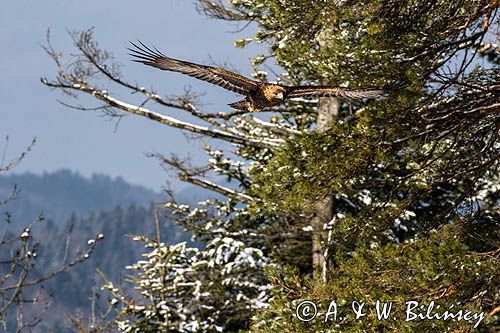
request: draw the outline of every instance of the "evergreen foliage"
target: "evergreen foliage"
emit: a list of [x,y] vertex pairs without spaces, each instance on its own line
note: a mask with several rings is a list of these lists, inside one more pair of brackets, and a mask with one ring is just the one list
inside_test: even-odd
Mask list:
[[[433,313],[447,311],[451,305],[454,313],[459,310],[476,312],[496,306],[495,293],[498,287],[498,279],[499,261],[493,259],[494,253],[472,253],[450,227],[433,233],[427,238],[421,238],[401,246],[391,243],[380,246],[368,246],[360,242],[351,257],[330,272],[328,283],[307,278],[290,270],[269,272],[274,284],[272,306],[265,312],[258,313],[250,332],[310,332],[314,331],[335,332],[425,332],[447,332],[466,331],[476,324],[479,320],[468,322],[462,321],[418,319],[414,321],[405,322],[407,306],[405,302],[414,301],[427,305],[433,301],[443,307],[439,312],[434,309]],[[319,315],[315,320],[305,323],[296,319],[296,306],[305,300],[314,300],[318,307]],[[392,302],[391,316],[384,321],[377,317],[377,300],[384,303]],[[353,300],[365,303],[364,311],[366,315],[356,320],[351,309]],[[335,301],[338,306],[337,321],[333,315],[326,315],[331,301]],[[486,317],[485,322],[480,324],[481,328],[489,327],[494,329],[496,318]],[[393,320],[393,315],[399,319]]]
[[[470,324],[428,321],[380,323],[372,316],[363,321],[352,321],[324,326],[320,321],[314,326],[300,324],[293,309],[301,299],[363,301],[373,304],[376,299],[390,299],[402,302],[412,299],[432,300],[444,285],[454,290],[441,297],[445,304],[457,303],[494,314],[498,298],[498,264],[497,251],[499,238],[498,181],[498,81],[500,73],[495,65],[494,46],[484,43],[489,33],[498,34],[497,2],[487,1],[372,1],[368,3],[337,1],[237,1],[230,1],[232,9],[202,1],[204,13],[222,19],[243,19],[257,22],[259,29],[253,38],[235,43],[241,46],[251,41],[269,43],[271,52],[254,60],[256,66],[272,57],[286,72],[281,79],[295,83],[334,83],[360,87],[383,85],[395,81],[405,81],[405,86],[386,100],[358,106],[342,102],[337,120],[326,133],[317,133],[311,125],[296,127],[304,131],[273,151],[273,157],[252,169],[253,181],[249,193],[261,199],[253,202],[251,211],[264,211],[271,215],[293,216],[294,223],[301,225],[315,212],[317,201],[333,195],[333,220],[324,226],[327,234],[323,239],[330,267],[326,282],[303,273],[288,275],[272,269],[273,299],[270,312],[259,312],[250,331],[305,331],[327,329],[334,331],[394,331],[453,330]],[[481,66],[474,64],[476,48],[490,60]],[[493,327],[498,318],[494,316],[480,327]],[[283,288],[291,277],[306,284],[293,283],[287,288]],[[454,277],[443,283],[443,276]],[[407,257],[407,251],[416,255]]]

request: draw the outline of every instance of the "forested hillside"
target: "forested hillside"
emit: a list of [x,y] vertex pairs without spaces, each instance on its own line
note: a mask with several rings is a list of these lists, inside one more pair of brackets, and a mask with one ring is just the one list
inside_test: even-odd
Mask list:
[[160,201],[160,194],[141,186],[129,184],[119,177],[115,179],[104,175],[94,175],[90,178],[85,178],[78,174],[69,170],[61,170],[51,173],[45,173],[38,175],[29,173],[21,174],[10,174],[0,177],[0,197],[7,197],[15,185],[19,191],[16,199],[1,207],[0,213],[3,215],[7,211],[12,215],[14,224],[28,223],[35,219],[38,214],[43,213],[46,219],[52,220],[56,225],[63,225],[73,213],[80,217],[90,213],[109,209],[118,205],[138,204],[147,205],[154,201]]
[[[144,250],[142,245],[132,240],[133,235],[155,236],[154,213],[155,206],[160,206],[160,195],[143,187],[129,184],[120,178],[113,180],[108,176],[96,175],[89,179],[67,170],[40,175],[28,174],[7,175],[0,178],[0,190],[4,198],[11,192],[14,185],[19,189],[14,199],[1,206],[3,214],[10,214],[11,225],[10,232],[17,227],[24,227],[31,222],[42,212],[46,218],[34,224],[31,231],[34,241],[39,243],[37,255],[38,259],[36,271],[32,276],[44,276],[50,272],[55,271],[78,252],[85,248],[100,234],[104,237],[95,248],[86,261],[44,283],[42,297],[51,295],[52,300],[43,322],[37,329],[43,331],[50,329],[54,332],[72,332],[74,328],[69,323],[69,318],[75,316],[90,317],[93,301],[99,312],[107,301],[98,295],[104,280],[97,272],[98,268],[107,278],[120,282],[124,277],[125,267],[141,259],[141,254]],[[160,226],[162,241],[173,244],[190,240],[189,234],[165,218]],[[187,188],[179,195],[186,200],[195,195],[192,189]],[[14,314],[10,314],[7,326],[11,330],[16,326]],[[34,310],[27,307],[27,314]],[[37,289],[27,293],[41,292]]]
[[[95,305],[101,312],[106,309],[106,298],[101,299],[100,287],[104,282],[97,272],[97,268],[110,279],[118,283],[124,279],[126,272],[124,268],[141,259],[141,254],[144,250],[143,245],[131,239],[133,235],[145,235],[151,237],[155,236],[153,205],[146,207],[132,204],[124,207],[118,206],[110,210],[93,214],[87,218],[75,218],[73,222],[72,241],[73,245],[69,252],[75,252],[80,248],[84,247],[89,240],[99,234],[104,235],[104,239],[97,245],[95,250],[88,260],[54,279],[49,280],[45,285],[45,291],[53,295],[53,305],[40,328],[52,328],[56,332],[73,332],[68,320],[69,317],[79,315],[86,319],[90,316],[93,299],[95,297]],[[40,256],[45,262],[42,266],[48,269],[55,267],[63,260],[65,243],[61,241],[66,238],[68,227],[57,227],[53,225],[46,228],[40,228],[39,238],[48,246],[42,248]],[[189,240],[189,235],[173,223],[163,223],[161,227],[162,241],[173,244]],[[51,239],[60,240],[53,242],[46,242]]]

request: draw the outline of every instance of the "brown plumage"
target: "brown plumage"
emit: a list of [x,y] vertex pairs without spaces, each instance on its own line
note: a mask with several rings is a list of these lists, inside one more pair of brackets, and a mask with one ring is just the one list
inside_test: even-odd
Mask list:
[[389,89],[354,89],[341,87],[327,86],[291,86],[260,82],[249,79],[243,76],[221,68],[202,65],[175,59],[166,56],[155,48],[150,48],[139,41],[140,46],[131,42],[134,48],[129,48],[130,54],[137,59],[133,60],[159,69],[182,73],[220,86],[226,89],[246,96],[245,99],[229,104],[232,108],[254,112],[281,104],[288,98],[292,98],[303,97],[307,98],[316,97],[336,97],[350,99],[368,99],[380,97],[389,92]]

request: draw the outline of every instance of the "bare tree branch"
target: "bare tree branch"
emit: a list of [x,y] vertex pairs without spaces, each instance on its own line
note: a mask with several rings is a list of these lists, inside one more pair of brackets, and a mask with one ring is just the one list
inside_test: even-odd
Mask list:
[[256,17],[240,11],[236,11],[228,9],[220,0],[198,0],[197,7],[198,11],[208,16],[216,19],[220,19],[228,21],[250,21]]
[[6,154],[9,138],[7,135],[5,146],[2,155],[2,160],[0,166],[0,176],[8,172],[9,171],[22,161],[33,148],[36,143],[36,138],[33,138],[32,142],[29,145],[24,152],[23,152],[16,158],[4,165],[5,154]]
[[202,168],[191,168],[187,166],[185,161],[182,161],[174,155],[170,159],[160,154],[150,154],[149,156],[158,158],[163,164],[173,168],[179,172],[177,175],[179,179],[223,195],[247,203],[254,199],[250,196],[245,194],[220,185],[216,184],[205,179],[199,178],[199,177],[203,176],[211,170],[210,165]]
[[180,173],[178,176],[180,180],[185,181],[203,188],[208,189],[228,197],[247,203],[254,201],[252,197],[243,193],[237,192],[233,190],[214,183],[204,179],[196,178],[185,173]]
[[163,115],[152,111],[143,107],[133,105],[117,99],[109,95],[106,90],[98,90],[84,83],[79,84],[67,85],[56,82],[50,82],[44,78],[40,82],[50,87],[57,88],[70,89],[87,93],[104,102],[111,106],[126,112],[142,116],[172,127],[181,129],[211,137],[221,139],[235,144],[244,145],[252,145],[265,147],[272,146],[278,146],[284,141],[276,139],[266,140],[262,140],[238,136],[225,131],[215,129],[211,129],[182,121],[169,116]]

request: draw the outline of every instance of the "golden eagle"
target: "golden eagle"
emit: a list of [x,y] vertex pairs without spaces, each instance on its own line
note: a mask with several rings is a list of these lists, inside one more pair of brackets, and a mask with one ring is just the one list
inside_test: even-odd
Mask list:
[[306,97],[335,97],[353,99],[362,99],[375,98],[383,95],[387,93],[389,89],[354,89],[342,87],[328,86],[290,86],[279,84],[268,83],[255,81],[230,71],[216,67],[202,65],[175,59],[166,56],[155,48],[150,48],[139,41],[140,46],[130,41],[134,48],[128,48],[130,55],[136,58],[134,61],[164,70],[182,73],[220,86],[224,88],[242,95],[246,95],[245,99],[229,104],[233,108],[241,110],[247,110],[251,112],[258,112],[265,108],[272,107],[280,104],[289,98]]

